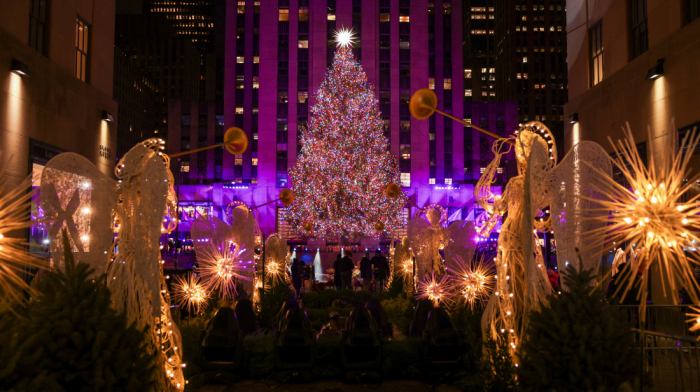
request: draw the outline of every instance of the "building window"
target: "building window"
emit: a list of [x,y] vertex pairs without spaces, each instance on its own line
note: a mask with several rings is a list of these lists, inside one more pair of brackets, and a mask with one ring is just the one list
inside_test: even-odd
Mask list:
[[308,7],[299,7],[299,21],[308,21],[309,19],[309,11]]
[[286,188],[287,186],[287,173],[277,173],[276,178],[276,187],[279,188]]
[[47,54],[46,40],[48,31],[46,28],[48,1],[50,0],[31,0],[30,17],[29,46],[38,52],[46,56]]
[[450,185],[452,184],[452,178],[445,178],[444,180],[445,184]]
[[408,16],[399,16],[399,22],[410,22],[410,17]]
[[411,179],[411,173],[401,173],[400,178],[402,187],[410,187]]
[[647,0],[630,0],[630,26],[631,30],[630,35],[630,61],[648,50],[647,12]]
[[471,78],[472,76],[472,70],[470,69],[465,69],[464,72],[464,78]]
[[189,163],[189,161],[182,161],[181,165],[180,166],[180,171],[183,172],[188,173],[190,168]]
[[590,74],[591,86],[595,86],[603,80],[604,76],[604,70],[603,43],[602,36],[603,32],[602,27],[602,21],[600,21],[589,30],[590,48]]
[[465,97],[471,97],[472,95],[472,90],[470,89],[465,89]]
[[411,157],[411,145],[409,144],[404,144],[400,145],[400,155],[402,159],[410,159]]
[[88,82],[89,70],[89,44],[90,26],[79,17],[76,17],[76,57],[75,76],[84,82]]
[[444,89],[449,90],[452,88],[451,78],[445,78],[444,81]]
[[435,78],[429,78],[429,89],[434,90],[435,90]]
[[279,11],[279,21],[289,21],[289,9],[287,8],[280,8]]
[[304,90],[299,90],[298,93],[298,102],[301,103],[306,103],[308,99],[308,91]]
[[435,178],[429,178],[429,184],[435,184]]
[[683,9],[684,17],[684,23],[687,24],[691,22],[700,17],[700,0],[685,0]]

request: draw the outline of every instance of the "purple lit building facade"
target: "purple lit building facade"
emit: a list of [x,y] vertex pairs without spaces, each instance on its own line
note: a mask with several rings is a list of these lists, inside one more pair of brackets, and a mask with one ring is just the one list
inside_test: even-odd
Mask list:
[[[433,88],[438,96],[439,108],[503,136],[518,126],[517,102],[472,102],[473,97],[466,94],[463,48],[463,5],[461,0],[444,1],[410,0],[246,0],[226,2],[226,18],[223,120],[215,109],[216,103],[177,101],[169,103],[168,151],[173,152],[220,142],[225,129],[236,125],[246,132],[250,141],[249,149],[241,156],[233,156],[221,149],[192,155],[171,163],[176,179],[181,178],[180,201],[194,217],[198,209],[222,218],[229,203],[238,201],[254,207],[276,199],[280,190],[289,186],[287,172],[295,163],[300,151],[300,129],[307,124],[314,96],[332,62],[335,46],[332,34],[341,27],[354,28],[357,41],[354,51],[376,92],[391,150],[399,159],[403,190],[419,207],[434,203],[445,207],[451,220],[472,218],[477,210],[472,191],[481,170],[492,158],[490,147],[492,139],[441,116],[419,121],[411,117],[408,107],[410,96],[420,88]],[[273,203],[255,210],[264,233],[284,231],[281,205]],[[184,235],[190,229],[186,221],[180,225]],[[502,182],[508,174],[508,165],[504,164]],[[407,215],[415,212],[407,207]]]

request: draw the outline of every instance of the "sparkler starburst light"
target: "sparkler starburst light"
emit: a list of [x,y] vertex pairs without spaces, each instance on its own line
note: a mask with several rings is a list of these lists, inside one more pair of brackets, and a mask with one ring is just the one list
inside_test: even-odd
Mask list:
[[4,173],[4,166],[0,170],[0,294],[0,308],[9,303],[17,301],[21,302],[23,291],[29,288],[22,277],[25,271],[25,267],[31,263],[33,267],[47,267],[38,260],[31,257],[26,248],[26,241],[20,236],[11,235],[7,234],[30,227],[31,223],[27,218],[27,212],[33,204],[32,198],[34,192],[27,193],[27,189],[31,186],[29,177],[12,189],[7,189]]
[[185,308],[190,312],[193,311],[197,314],[206,304],[208,299],[208,295],[205,290],[204,286],[200,282],[200,278],[196,276],[192,273],[188,273],[187,275],[175,277],[173,300],[181,306]]
[[342,28],[336,31],[334,35],[335,35],[335,40],[338,46],[343,47],[352,46],[355,42],[355,38],[353,29]]
[[[642,279],[640,294],[642,306],[646,305],[647,286],[652,265],[657,264],[663,286],[663,293],[676,301],[679,288],[686,288],[693,301],[698,302],[699,287],[693,276],[693,263],[699,263],[694,253],[686,253],[683,249],[694,248],[693,242],[700,241],[697,234],[700,229],[700,194],[690,197],[687,193],[700,177],[700,173],[691,176],[690,162],[694,154],[681,152],[695,150],[699,140],[698,135],[694,132],[684,138],[678,153],[666,155],[660,165],[655,164],[654,144],[650,144],[649,165],[645,166],[638,152],[629,126],[624,130],[626,139],[613,144],[615,155],[613,162],[621,172],[630,189],[620,186],[611,176],[601,175],[600,185],[594,185],[605,198],[597,201],[603,210],[613,211],[612,218],[602,217],[609,224],[596,231],[585,233],[585,237],[595,245],[627,242],[636,244],[638,262],[632,264],[633,272],[622,288],[624,296],[633,287],[635,275],[640,275]],[[653,140],[650,134],[648,140]]]
[[236,283],[238,279],[250,280],[250,278],[240,274],[247,269],[252,269],[252,264],[244,263],[242,255],[246,253],[245,249],[241,249],[237,244],[229,241],[216,242],[212,241],[198,255],[201,277],[205,284],[207,291],[213,291],[218,290],[222,298],[233,298],[236,293]]
[[451,272],[453,277],[453,284],[458,293],[471,309],[483,304],[483,300],[489,298],[495,284],[494,273],[492,269],[487,266],[483,257],[477,261],[471,262],[466,262],[459,256],[454,256],[454,262],[455,266]]
[[426,275],[422,281],[418,283],[416,294],[416,299],[422,300],[425,299],[431,300],[436,307],[441,304],[449,305],[452,301],[454,294],[451,280],[449,276],[445,274],[436,277],[434,272],[431,272]]
[[[693,313],[689,313],[688,316],[689,318],[687,322],[692,324],[689,326],[689,330],[694,332],[695,331],[700,331],[700,307],[692,307],[690,308],[692,312]],[[700,335],[698,338],[699,342],[700,340]]]

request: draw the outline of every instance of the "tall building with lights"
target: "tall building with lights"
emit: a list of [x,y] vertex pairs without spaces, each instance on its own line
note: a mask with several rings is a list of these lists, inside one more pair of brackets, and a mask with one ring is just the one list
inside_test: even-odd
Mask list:
[[116,14],[116,24],[115,45],[126,55],[127,59],[133,63],[144,72],[155,88],[155,123],[153,133],[156,137],[167,137],[168,100],[172,98],[183,99],[198,99],[199,95],[201,79],[201,57],[198,50],[190,38],[179,36],[165,19],[147,14]]
[[117,144],[116,155],[119,159],[130,149],[139,142],[159,135],[153,132],[158,129],[158,115],[156,107],[158,89],[142,69],[123,52],[115,46],[114,59],[114,71],[113,98],[119,105],[119,121],[117,125]]
[[[413,93],[422,88],[432,88],[437,95],[440,109],[502,135],[517,127],[517,105],[514,101],[502,103],[475,102],[465,93],[463,57],[463,5],[461,0],[336,0],[230,0],[226,2],[224,111],[221,132],[232,126],[243,128],[250,141],[249,149],[238,157],[221,150],[221,158],[212,153],[214,165],[200,161],[199,153],[179,161],[183,181],[180,191],[182,202],[210,203],[214,214],[220,214],[230,202],[239,201],[255,206],[274,200],[281,189],[288,187],[288,172],[301,152],[300,131],[308,122],[315,95],[332,61],[335,49],[334,32],[342,27],[353,28],[357,41],[353,50],[375,90],[391,151],[398,157],[404,191],[419,206],[436,203],[445,207],[452,220],[471,217],[478,211],[473,200],[473,186],[491,156],[489,138],[472,129],[440,116],[418,121],[409,112],[408,103]],[[180,119],[173,119],[168,135],[168,147],[172,153],[203,143],[214,144],[217,140],[217,125],[210,129],[209,124],[218,120],[217,112],[184,102]],[[282,230],[284,211],[273,203],[256,210],[263,232]],[[207,129],[194,125],[195,111],[198,122],[206,113]],[[177,161],[171,167],[178,177]],[[503,180],[508,173],[504,165]]]
[[564,105],[567,101],[568,93],[566,25],[566,0],[495,0],[496,97],[503,100],[517,100],[519,105],[519,122],[524,123],[530,121],[540,121],[549,127],[557,137],[558,144],[563,139]]
[[495,20],[496,10],[494,4],[496,0],[463,0],[463,49],[464,77],[465,101],[470,100],[474,102],[498,102],[499,98],[496,87],[495,26]]

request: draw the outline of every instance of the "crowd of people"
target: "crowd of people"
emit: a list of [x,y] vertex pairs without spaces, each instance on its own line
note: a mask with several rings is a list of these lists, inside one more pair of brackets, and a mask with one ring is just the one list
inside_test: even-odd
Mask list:
[[[383,291],[386,280],[389,274],[389,267],[387,259],[381,253],[378,249],[370,260],[370,252],[365,252],[363,257],[359,263],[360,278],[362,281],[362,289],[370,291]],[[348,289],[352,289],[352,274],[356,267],[352,259],[352,252],[348,250],[343,258],[339,253],[333,264],[334,274],[334,283],[337,290]]]

